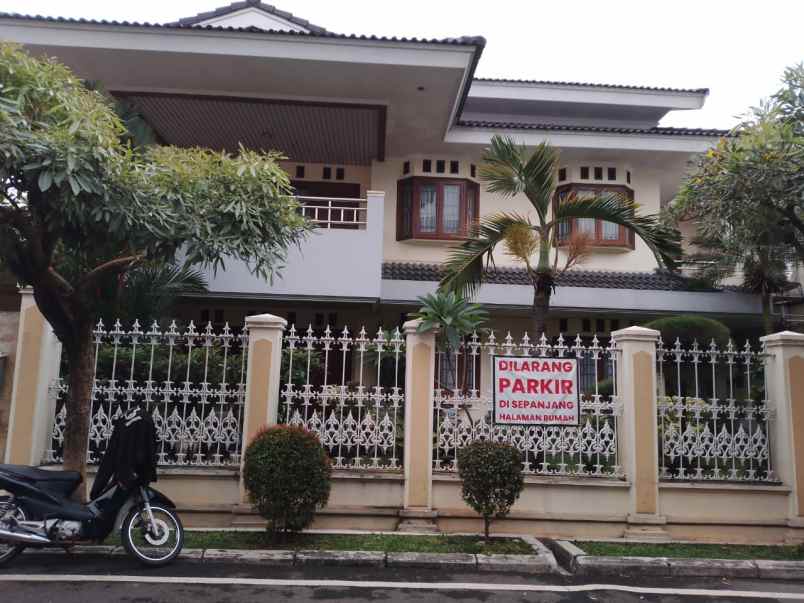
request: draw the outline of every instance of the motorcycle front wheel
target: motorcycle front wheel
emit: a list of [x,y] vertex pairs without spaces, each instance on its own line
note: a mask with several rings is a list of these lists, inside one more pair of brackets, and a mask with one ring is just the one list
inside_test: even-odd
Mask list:
[[[0,525],[3,525],[5,519],[14,519],[17,521],[26,521],[26,516],[24,510],[19,506],[11,502],[11,498],[3,495],[0,499]],[[7,564],[25,550],[25,545],[0,541],[0,568]]]
[[122,524],[121,537],[124,546],[127,552],[143,564],[149,566],[162,566],[170,563],[178,556],[182,549],[184,541],[184,528],[178,516],[174,510],[158,506],[150,506],[153,517],[153,525],[145,505],[140,505],[131,511]]

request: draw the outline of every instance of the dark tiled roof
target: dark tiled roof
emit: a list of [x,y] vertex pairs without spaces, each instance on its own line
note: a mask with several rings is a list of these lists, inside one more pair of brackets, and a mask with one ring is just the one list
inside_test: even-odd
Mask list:
[[686,89],[665,87],[659,87],[613,84],[557,81],[535,80],[504,78],[474,78],[474,81],[482,82],[501,83],[527,84],[557,86],[589,87],[594,88],[633,90],[697,94],[709,94],[709,88]]
[[194,25],[212,18],[223,16],[246,8],[253,7],[258,9],[313,32],[320,33],[328,33],[325,28],[315,25],[304,19],[299,18],[288,12],[280,10],[271,5],[265,4],[259,0],[242,0],[230,4],[210,11],[199,13],[193,17],[182,18],[170,25]]
[[[606,288],[647,290],[686,291],[700,291],[702,287],[693,285],[686,278],[664,271],[642,272],[591,271],[585,270],[570,270],[559,277],[557,285],[571,287]],[[382,269],[383,280],[439,281],[442,273],[439,264],[396,262],[384,262]],[[521,268],[508,268],[498,267],[486,273],[485,282],[492,284],[530,285],[526,270]]]
[[546,124],[535,124],[516,122],[503,122],[468,120],[459,120],[456,125],[466,127],[493,129],[506,129],[552,131],[586,132],[646,135],[685,136],[722,137],[730,134],[730,130],[695,128],[661,127],[641,128],[611,127],[574,125]]
[[57,17],[38,15],[27,15],[16,13],[0,12],[0,19],[9,19],[50,23],[109,26],[173,30],[195,30],[229,32],[252,33],[301,37],[322,38],[399,43],[438,44],[468,46],[472,46],[481,51],[487,42],[482,36],[467,36],[455,38],[431,39],[350,34],[338,34],[326,31],[322,32],[298,32],[282,30],[267,30],[255,27],[232,27],[187,25],[177,24],[161,24],[157,23]]

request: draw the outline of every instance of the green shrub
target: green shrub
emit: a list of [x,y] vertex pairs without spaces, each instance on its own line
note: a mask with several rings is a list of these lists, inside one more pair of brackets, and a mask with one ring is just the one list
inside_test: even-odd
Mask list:
[[703,347],[708,346],[709,342],[714,339],[717,345],[721,347],[727,345],[730,338],[729,328],[721,322],[713,319],[695,315],[682,315],[657,319],[642,326],[660,331],[666,347],[672,347],[678,338],[685,346],[691,344],[695,339]]
[[288,532],[297,532],[311,524],[316,510],[326,504],[330,495],[331,464],[329,458],[315,435],[302,428],[281,425],[263,429],[257,434],[248,446],[245,453],[243,472],[245,486],[253,503],[262,517],[269,521],[268,527],[275,541],[281,536],[284,541]]
[[[612,378],[607,378],[597,382],[597,393],[603,398],[607,398],[613,395],[614,383]],[[584,397],[591,398],[595,393],[594,384],[583,391]]]
[[462,494],[464,501],[484,519],[484,538],[489,539],[489,530],[492,519],[505,517],[514,503],[519,497],[524,486],[521,455],[517,449],[509,445],[491,442],[475,442],[458,451],[458,468],[462,483]]

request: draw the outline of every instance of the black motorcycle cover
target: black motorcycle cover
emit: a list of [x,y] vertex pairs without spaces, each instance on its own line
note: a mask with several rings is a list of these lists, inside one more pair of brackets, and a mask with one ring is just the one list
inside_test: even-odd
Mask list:
[[155,426],[150,415],[137,407],[115,421],[111,438],[98,470],[89,498],[94,499],[101,495],[111,480],[127,490],[136,486],[144,486],[157,480],[157,442]]

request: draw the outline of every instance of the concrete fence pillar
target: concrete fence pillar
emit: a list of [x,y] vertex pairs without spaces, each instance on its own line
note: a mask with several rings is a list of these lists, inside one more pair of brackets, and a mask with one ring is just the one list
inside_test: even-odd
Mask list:
[[766,399],[774,418],[769,423],[769,433],[771,452],[771,467],[778,478],[791,489],[788,501],[788,525],[791,529],[786,538],[792,542],[804,542],[804,465],[804,334],[786,331],[762,337],[761,341],[765,344],[768,355],[765,366]]
[[420,320],[411,320],[404,324],[403,329],[406,339],[405,402],[404,491],[404,509],[399,513],[402,520],[399,530],[435,530],[435,514],[432,509],[433,429],[436,335],[434,331],[419,333]]
[[31,289],[22,289],[17,342],[5,454],[5,462],[11,464],[38,465],[43,461],[55,412],[55,397],[49,395],[49,386],[58,378],[61,355],[61,345],[50,326],[37,307]]
[[619,351],[616,380],[618,398],[623,408],[619,435],[619,453],[626,477],[630,484],[626,537],[645,539],[667,539],[665,528],[666,520],[659,512],[658,475],[657,390],[656,361],[656,346],[660,333],[655,330],[634,326],[611,333]]
[[275,425],[278,421],[278,413],[280,397],[282,338],[287,323],[283,318],[268,314],[248,316],[245,321],[249,333],[246,381],[246,395],[242,426],[243,454],[241,461],[240,495],[242,502],[248,502],[242,478],[242,467],[246,447],[260,429],[267,425]]

